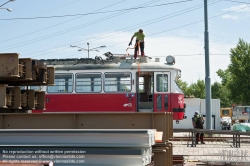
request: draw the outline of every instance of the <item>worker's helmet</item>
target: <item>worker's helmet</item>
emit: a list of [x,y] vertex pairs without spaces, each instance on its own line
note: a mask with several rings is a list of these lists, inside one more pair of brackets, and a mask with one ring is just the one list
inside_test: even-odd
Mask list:
[[142,29],[138,29],[140,30],[138,31],[142,33],[144,31]]
[[195,111],[195,115],[198,115],[200,113],[197,111]]

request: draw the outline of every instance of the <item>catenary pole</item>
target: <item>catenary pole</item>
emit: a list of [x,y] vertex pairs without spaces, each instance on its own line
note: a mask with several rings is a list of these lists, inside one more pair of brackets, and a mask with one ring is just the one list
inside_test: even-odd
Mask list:
[[206,73],[205,79],[205,83],[206,95],[205,99],[206,107],[206,129],[212,130],[212,123],[211,104],[211,87],[210,70],[209,53],[209,41],[208,24],[208,19],[207,4],[207,0],[204,0],[204,5],[205,29],[204,35],[205,39],[205,75]]
[[89,43],[87,43],[88,47],[88,59],[89,57]]

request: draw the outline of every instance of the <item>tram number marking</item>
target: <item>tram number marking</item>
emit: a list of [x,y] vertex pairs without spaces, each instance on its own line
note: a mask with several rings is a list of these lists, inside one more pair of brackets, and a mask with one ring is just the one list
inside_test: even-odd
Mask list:
[[178,96],[178,104],[182,104],[183,103],[182,100],[182,96]]
[[132,107],[132,103],[126,103],[122,106],[127,107]]

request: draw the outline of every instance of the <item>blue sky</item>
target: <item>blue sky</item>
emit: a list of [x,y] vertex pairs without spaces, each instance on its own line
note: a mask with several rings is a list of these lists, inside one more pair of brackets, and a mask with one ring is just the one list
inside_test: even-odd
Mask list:
[[[166,56],[170,55],[174,55],[176,59],[176,63],[182,71],[182,80],[190,84],[200,79],[205,80],[204,41],[204,15],[203,0],[109,0],[46,0],[16,0],[1,7],[12,8],[12,13],[5,10],[0,10],[0,53],[16,52],[20,54],[20,58],[48,59],[49,58],[85,58],[88,56],[87,51],[78,52],[76,48],[71,48],[70,44],[86,48],[89,41],[91,49],[105,44],[107,48],[101,48],[99,52],[90,52],[90,57],[101,56],[104,58],[103,53],[110,51],[111,53],[125,54],[130,40],[134,32],[142,28],[145,34],[145,54],[151,57],[160,57],[163,62]],[[220,80],[216,73],[218,69],[226,69],[230,61],[229,57],[230,49],[235,47],[240,37],[250,43],[250,0],[208,0],[209,33],[210,55],[210,74],[212,83]],[[0,5],[8,1],[6,0],[0,0]],[[51,17],[49,18],[36,18],[38,17]],[[76,16],[66,16],[68,15],[78,15]]]

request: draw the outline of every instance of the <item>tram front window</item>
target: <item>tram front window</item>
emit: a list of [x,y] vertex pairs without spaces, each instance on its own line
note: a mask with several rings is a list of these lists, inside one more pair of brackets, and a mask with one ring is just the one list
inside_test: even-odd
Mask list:
[[174,81],[176,90],[181,93],[183,93],[183,92],[179,86],[177,81]]
[[157,74],[156,79],[156,86],[157,84],[156,88],[157,92],[168,92],[168,75],[166,74]]

